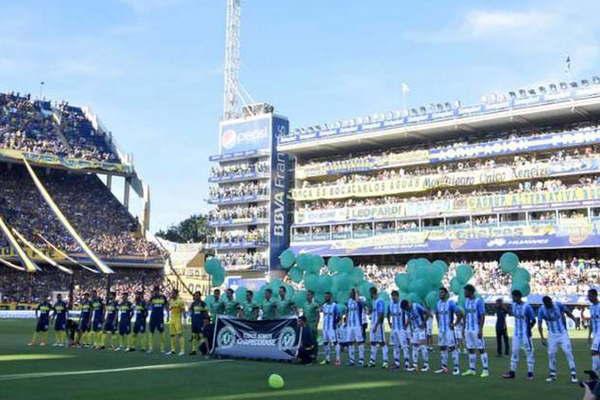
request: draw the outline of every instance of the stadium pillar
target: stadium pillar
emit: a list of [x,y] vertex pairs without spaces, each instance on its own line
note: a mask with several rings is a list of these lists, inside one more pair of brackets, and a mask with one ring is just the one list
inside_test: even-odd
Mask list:
[[129,209],[130,186],[130,178],[125,178],[124,183],[123,203],[126,209]]
[[106,180],[106,185],[109,190],[112,190],[112,175],[108,174],[107,173]]

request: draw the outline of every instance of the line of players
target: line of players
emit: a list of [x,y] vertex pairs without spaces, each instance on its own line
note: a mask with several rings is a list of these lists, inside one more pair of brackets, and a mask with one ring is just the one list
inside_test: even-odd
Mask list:
[[[195,293],[193,302],[190,306],[192,354],[207,341],[210,318],[221,314],[250,320],[283,318],[302,313],[307,319],[308,325],[316,332],[322,315],[322,332],[325,357],[321,364],[329,364],[335,351],[335,364],[339,365],[342,348],[347,348],[350,365],[365,366],[365,345],[367,320],[370,315],[370,356],[367,366],[375,367],[379,349],[382,354],[382,367],[388,368],[388,348],[384,327],[386,322],[391,329],[390,340],[394,362],[392,368],[399,369],[403,359],[405,371],[429,371],[429,350],[427,341],[434,318],[437,322],[441,366],[434,373],[448,373],[450,356],[452,360],[452,375],[474,376],[476,372],[478,353],[482,367],[481,378],[489,377],[489,365],[483,334],[485,319],[484,303],[471,284],[464,287],[465,302],[462,308],[450,299],[446,288],[440,288],[438,303],[431,312],[420,304],[400,299],[398,291],[392,291],[390,305],[379,299],[377,288],[370,288],[369,302],[352,289],[343,314],[330,293],[325,293],[323,305],[318,303],[312,291],[307,291],[307,300],[299,310],[287,296],[286,287],[280,287],[276,298],[268,288],[260,304],[254,301],[252,291],[247,290],[245,302],[241,303],[235,300],[233,290],[228,289],[223,297],[217,288],[210,303],[203,302],[199,293]],[[73,343],[78,346],[88,346],[100,349],[112,347],[112,336],[118,332],[119,344],[114,350],[135,351],[137,347],[152,353],[155,333],[159,335],[160,351],[164,353],[165,339],[165,315],[171,340],[170,354],[175,354],[178,343],[180,356],[185,354],[185,341],[183,333],[183,321],[186,307],[175,289],[168,300],[156,286],[147,302],[139,291],[132,304],[128,299],[128,294],[124,293],[120,302],[116,301],[114,293],[109,294],[105,305],[94,291],[89,297],[86,293],[81,304],[81,315]],[[544,297],[536,318],[532,307],[524,301],[519,291],[512,291],[512,304],[506,306],[508,312],[515,319],[510,370],[502,376],[507,379],[514,379],[521,349],[526,353],[528,378],[533,380],[535,361],[531,330],[537,324],[542,344],[548,347],[549,369],[548,382],[555,381],[557,376],[556,353],[560,346],[569,364],[571,382],[577,382],[575,363],[564,317],[575,319],[568,309],[548,296]],[[43,345],[47,342],[47,332],[52,318],[57,339],[55,346],[65,346],[67,341],[68,306],[59,296],[54,306],[44,300],[37,309],[38,322],[31,346],[39,339]],[[590,336],[593,369],[600,372],[600,306],[597,289],[589,289],[588,294],[591,315]],[[463,341],[468,353],[468,369],[461,374],[459,344]],[[544,338],[543,321],[548,328],[548,339]]]

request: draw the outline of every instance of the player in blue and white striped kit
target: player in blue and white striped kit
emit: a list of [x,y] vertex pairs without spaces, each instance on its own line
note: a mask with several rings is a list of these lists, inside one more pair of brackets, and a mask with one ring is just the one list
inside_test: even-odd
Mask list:
[[527,359],[527,366],[528,370],[527,379],[532,380],[534,376],[535,357],[531,330],[536,322],[535,316],[532,306],[522,300],[522,293],[518,290],[513,290],[511,294],[512,296],[512,303],[508,312],[514,319],[514,331],[512,341],[512,351],[509,371],[502,376],[506,379],[514,379],[519,359],[519,353],[521,348],[525,351]]
[[385,308],[385,304],[384,300],[378,298],[378,291],[376,287],[371,287],[369,290],[372,302],[371,317],[370,344],[370,354],[369,367],[373,367],[376,365],[377,353],[378,348],[382,348],[382,357],[383,359],[382,368],[388,368],[388,348],[386,343],[384,330]]
[[596,373],[600,374],[600,303],[598,300],[598,293],[597,289],[590,289],[587,294],[590,305],[590,321],[588,339],[591,343],[592,364],[592,368]]
[[357,291],[353,288],[350,292],[350,296],[346,305],[347,309],[346,314],[346,327],[347,333],[346,338],[348,345],[349,365],[352,366],[355,362],[355,347],[358,345],[359,358],[358,363],[359,366],[364,366],[364,355],[365,351],[364,346],[364,339],[362,329],[363,312],[364,308],[363,302],[358,297]]
[[394,366],[396,368],[400,368],[400,351],[401,349],[404,360],[404,368],[407,369],[411,368],[411,359],[409,338],[406,323],[407,325],[407,317],[406,312],[402,310],[399,298],[399,293],[396,289],[391,292],[391,298],[392,300],[388,308],[388,319],[391,329],[391,345],[393,346]]
[[439,299],[437,303],[435,312],[438,328],[438,344],[440,349],[440,353],[441,368],[435,371],[436,374],[448,372],[448,352],[452,353],[453,367],[453,375],[460,375],[459,354],[456,348],[456,340],[454,329],[455,316],[457,315],[457,307],[454,301],[449,300],[449,291],[444,287],[439,288]]
[[426,322],[430,315],[428,311],[421,305],[417,303],[412,303],[408,300],[401,300],[401,307],[407,314],[408,320],[405,326],[410,325],[412,335],[411,339],[413,366],[408,368],[407,371],[413,372],[418,368],[419,352],[423,359],[423,366],[420,370],[421,372],[425,372],[429,371],[429,353],[427,345],[426,330]]
[[325,347],[325,358],[321,363],[322,365],[330,363],[331,353],[331,346],[335,347],[336,357],[336,366],[340,366],[340,347],[337,338],[337,329],[340,317],[338,308],[336,303],[332,301],[332,296],[331,292],[326,292],[324,296],[324,304],[320,307],[323,314],[323,344]]
[[469,369],[462,374],[462,376],[472,376],[476,375],[476,369],[477,357],[475,352],[479,350],[483,370],[480,376],[483,378],[489,377],[489,373],[488,356],[485,347],[485,341],[483,337],[483,330],[485,319],[485,307],[483,299],[475,297],[475,287],[469,284],[464,287],[465,301],[464,307],[465,313],[464,317],[465,323],[465,339],[466,347],[469,353]]
[[[544,296],[542,300],[543,304],[538,311],[538,328],[541,340],[543,345],[548,346],[549,371],[549,375],[546,381],[551,382],[556,380],[557,367],[556,356],[558,346],[560,345],[566,357],[569,366],[572,383],[577,383],[576,367],[570,340],[564,321],[565,314],[575,322],[573,314],[562,304],[558,302],[553,302],[552,298],[548,296]],[[546,343],[543,332],[543,321],[545,321],[549,332],[548,339]]]

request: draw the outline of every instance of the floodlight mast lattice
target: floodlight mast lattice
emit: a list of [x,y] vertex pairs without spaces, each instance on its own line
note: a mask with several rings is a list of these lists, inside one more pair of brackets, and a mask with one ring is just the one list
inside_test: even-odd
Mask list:
[[237,118],[239,114],[240,88],[239,76],[240,68],[240,26],[241,0],[227,0],[226,21],[225,55],[224,68],[224,106],[223,119],[226,120]]

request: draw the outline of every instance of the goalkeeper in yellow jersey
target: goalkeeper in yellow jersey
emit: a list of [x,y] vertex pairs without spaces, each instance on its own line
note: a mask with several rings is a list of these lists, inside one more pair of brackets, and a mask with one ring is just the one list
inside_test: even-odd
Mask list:
[[170,355],[177,354],[176,348],[179,341],[179,355],[181,356],[185,355],[185,340],[183,334],[183,319],[185,311],[185,305],[183,301],[179,296],[178,289],[173,289],[169,303],[170,316],[169,319],[169,332],[171,340],[171,350],[165,354]]

